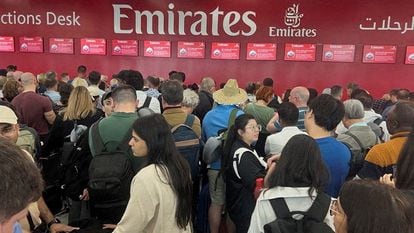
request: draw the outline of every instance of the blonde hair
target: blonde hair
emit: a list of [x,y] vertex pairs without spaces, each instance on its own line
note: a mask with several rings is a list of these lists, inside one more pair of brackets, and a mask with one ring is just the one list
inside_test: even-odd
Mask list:
[[83,86],[79,86],[75,88],[74,88],[69,97],[68,104],[67,108],[62,112],[63,114],[63,119],[64,121],[69,120],[78,120],[86,118],[89,115],[95,113],[95,107],[92,101],[92,98],[87,88]]
[[72,86],[76,88],[77,87],[79,86],[88,87],[88,84],[86,80],[82,78],[78,78],[80,77],[76,78],[72,81]]

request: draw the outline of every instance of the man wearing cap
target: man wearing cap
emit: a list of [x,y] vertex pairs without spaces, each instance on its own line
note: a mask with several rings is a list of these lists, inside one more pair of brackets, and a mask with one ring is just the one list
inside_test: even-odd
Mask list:
[[[242,89],[238,87],[237,79],[229,79],[223,88],[213,93],[213,98],[217,105],[205,115],[202,124],[202,139],[206,142],[208,138],[218,136],[218,131],[228,128],[228,126],[230,115],[233,109],[237,109],[236,117],[245,113],[236,106],[243,103],[247,100],[247,93]],[[211,203],[209,210],[209,224],[211,233],[218,233],[221,220],[221,215],[225,202],[225,185],[222,176],[218,176],[222,161],[218,160],[208,165],[209,191],[210,189]]]
[[105,113],[105,117],[107,117],[111,115],[113,111],[113,103],[112,96],[112,92],[111,90],[105,93],[104,93],[101,99],[101,103],[103,112]]
[[[55,218],[47,206],[43,198],[41,196],[38,201],[33,203],[29,205],[28,210],[29,208],[30,219],[35,227],[41,224],[42,220],[45,222],[52,233],[59,232],[70,232],[76,229],[65,224],[61,224],[59,220]],[[6,106],[0,106],[0,137],[14,144],[16,144],[18,137],[19,127],[16,114],[13,110]],[[28,218],[22,218],[19,222],[22,226],[23,230],[30,232],[32,227],[30,226]],[[23,150],[28,160],[34,162],[32,158],[29,153]]]

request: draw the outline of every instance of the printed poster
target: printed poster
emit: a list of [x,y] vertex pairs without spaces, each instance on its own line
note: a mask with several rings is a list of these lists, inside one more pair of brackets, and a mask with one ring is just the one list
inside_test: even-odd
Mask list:
[[19,40],[19,44],[20,52],[26,52],[43,53],[43,38],[41,37],[20,37]]
[[106,55],[106,40],[103,38],[82,38],[81,41],[81,54],[88,55]]
[[246,59],[249,60],[276,60],[276,53],[277,45],[273,43],[249,43],[247,44],[247,48]]
[[294,44],[289,43],[285,44],[285,51],[284,60],[291,61],[315,61],[316,59],[316,45],[314,44]]
[[74,54],[74,42],[73,38],[49,38],[49,51],[50,53],[61,54]]
[[6,36],[0,36],[0,52],[13,52],[15,51],[14,44],[14,37]]
[[238,43],[227,43],[213,42],[211,46],[211,58],[214,59],[234,60],[238,60],[240,56],[240,44]]
[[405,64],[414,64],[414,46],[407,46],[406,51],[406,55]]
[[364,45],[363,52],[363,63],[395,63],[396,61],[396,53],[397,49],[396,46],[380,45]]
[[169,41],[144,41],[144,56],[147,57],[171,57],[171,42]]
[[178,43],[177,50],[177,57],[180,58],[205,58],[205,43],[203,42],[183,42],[179,41]]
[[347,45],[331,44],[330,44],[323,45],[322,61],[329,62],[354,62],[355,49],[355,45]]
[[112,55],[117,56],[138,56],[138,41],[136,40],[112,40]]

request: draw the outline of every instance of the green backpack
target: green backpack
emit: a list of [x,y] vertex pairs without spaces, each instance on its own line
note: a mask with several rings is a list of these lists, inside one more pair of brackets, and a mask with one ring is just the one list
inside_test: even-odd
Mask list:
[[19,136],[16,144],[22,149],[26,150],[28,152],[32,155],[34,159],[38,158],[40,151],[40,141],[38,136],[35,130],[27,126],[22,126],[19,131]]

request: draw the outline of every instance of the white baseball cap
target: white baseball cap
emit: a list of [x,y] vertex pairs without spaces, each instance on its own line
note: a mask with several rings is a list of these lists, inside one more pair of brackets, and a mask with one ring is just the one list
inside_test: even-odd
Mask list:
[[6,106],[0,106],[0,123],[15,124],[17,124],[17,119],[18,119],[16,115],[13,110]]

